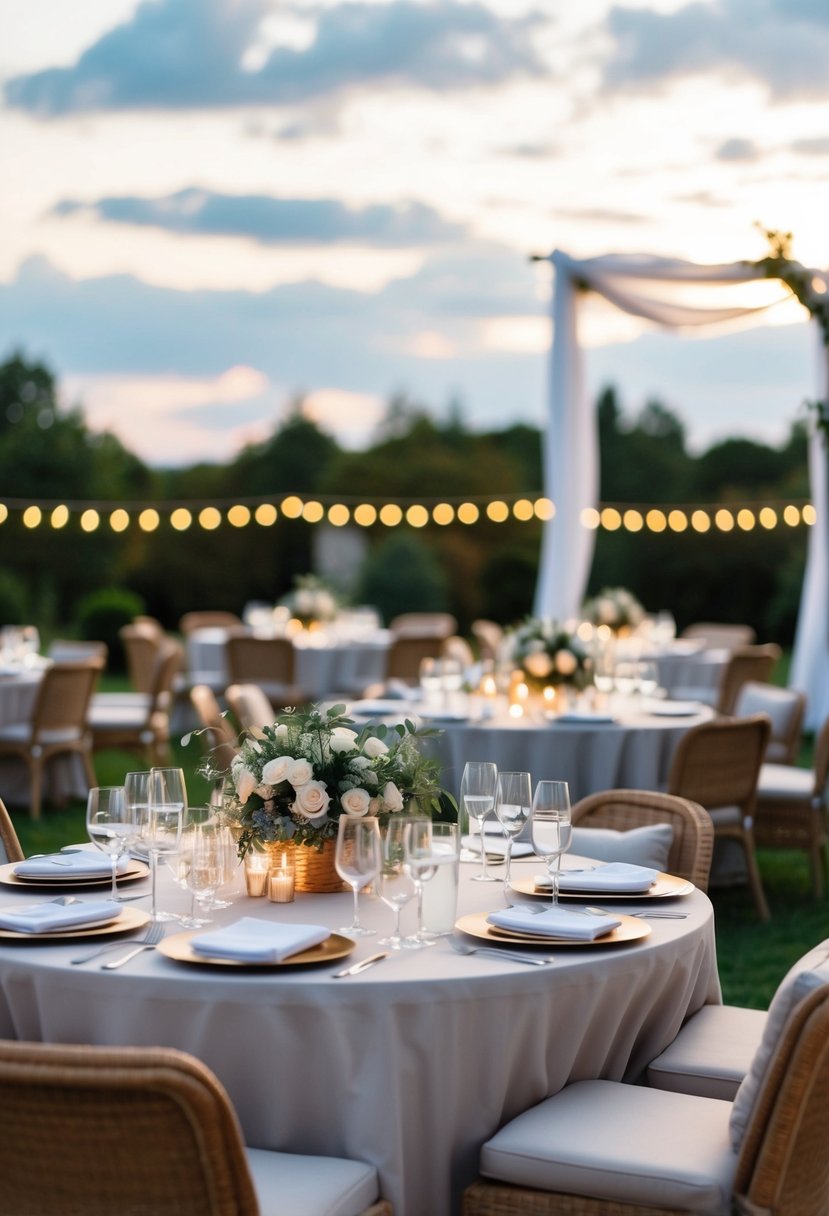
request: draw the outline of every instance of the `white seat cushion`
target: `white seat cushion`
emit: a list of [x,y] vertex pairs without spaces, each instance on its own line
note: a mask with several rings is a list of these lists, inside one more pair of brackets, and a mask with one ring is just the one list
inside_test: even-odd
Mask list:
[[146,708],[126,704],[101,706],[93,705],[90,711],[88,719],[90,727],[95,731],[120,729],[127,730],[139,730],[146,723],[148,715]]
[[667,869],[669,852],[673,839],[673,830],[670,824],[654,824],[623,831],[585,827],[574,827],[572,832],[571,851],[580,856],[607,862],[626,862],[652,868],[663,872]]
[[736,1158],[728,1139],[729,1102],[600,1080],[577,1082],[523,1114],[501,1129],[482,1149],[480,1168],[482,1175],[524,1187],[589,1196],[602,1199],[725,1216],[729,1212]]
[[808,804],[813,797],[815,777],[811,770],[783,764],[765,763],[760,768],[757,790],[757,800],[759,804],[765,799],[798,800]]
[[336,1158],[301,1155],[247,1148],[246,1154],[262,1216],[357,1216],[380,1197],[376,1168],[361,1162]]
[[[38,741],[44,745],[52,745],[62,743],[76,742],[84,736],[81,728],[71,727],[47,729],[39,731]],[[32,729],[30,723],[14,723],[0,727],[0,742],[26,744],[31,739]]]
[[734,1100],[730,1122],[731,1141],[735,1151],[739,1151],[759,1093],[788,1017],[799,1002],[811,992],[829,982],[829,939],[826,939],[795,963],[778,986],[769,1008],[766,1023],[759,1047],[752,1061],[749,1071],[741,1084]]
[[732,1101],[751,1064],[762,1037],[767,1019],[767,1012],[726,1005],[705,1005],[686,1022],[675,1039],[647,1068],[647,1083],[650,1087]]

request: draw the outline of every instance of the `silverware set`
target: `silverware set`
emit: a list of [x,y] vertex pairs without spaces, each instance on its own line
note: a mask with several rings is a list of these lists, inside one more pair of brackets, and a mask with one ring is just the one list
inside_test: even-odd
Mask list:
[[145,949],[154,948],[162,938],[164,934],[164,925],[159,922],[152,922],[141,938],[123,939],[116,942],[109,942],[89,952],[74,957],[69,961],[73,965],[81,964],[95,959],[112,950],[123,949],[124,946],[133,946],[131,950],[120,959],[115,960],[111,963],[103,964],[102,969],[110,970],[115,969]]

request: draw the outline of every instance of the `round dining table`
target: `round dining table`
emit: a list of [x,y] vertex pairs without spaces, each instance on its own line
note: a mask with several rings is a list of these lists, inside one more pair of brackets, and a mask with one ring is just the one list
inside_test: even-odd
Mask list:
[[[76,965],[71,962],[97,941],[0,941],[0,1036],[41,1042],[174,1047],[194,1054],[215,1072],[229,1092],[249,1146],[359,1159],[377,1166],[383,1196],[391,1201],[397,1216],[456,1216],[464,1187],[476,1177],[479,1147],[504,1123],[572,1081],[593,1077],[637,1081],[647,1065],[674,1037],[686,1017],[704,1004],[720,1001],[712,907],[706,895],[695,889],[681,898],[651,900],[648,907],[677,908],[684,918],[634,921],[644,935],[618,944],[567,944],[528,949],[553,960],[542,967],[482,954],[459,955],[445,936],[426,949],[400,949],[362,973],[335,980],[332,973],[383,948],[379,939],[391,929],[392,913],[380,900],[361,894],[361,917],[378,935],[359,939],[348,957],[320,965],[247,968],[175,961],[156,949],[146,950],[118,970],[100,969],[116,952]],[[299,894],[293,903],[277,904],[238,892],[229,907],[214,913],[214,928],[245,916],[321,925],[336,930],[351,922],[352,894]],[[505,906],[503,883],[473,881],[478,865],[461,864],[458,915],[483,914]],[[188,898],[163,869],[159,903],[172,910],[183,909]],[[50,897],[16,887],[3,892],[4,906]],[[533,858],[513,863],[513,878],[533,875],[540,862]],[[403,932],[413,932],[414,904],[405,906]],[[608,908],[632,912],[633,902],[604,902]],[[479,937],[456,933],[469,945],[482,945]]]

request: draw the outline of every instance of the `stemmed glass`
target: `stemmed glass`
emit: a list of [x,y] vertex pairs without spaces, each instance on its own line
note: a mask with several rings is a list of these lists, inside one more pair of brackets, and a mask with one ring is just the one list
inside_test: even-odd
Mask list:
[[572,835],[569,789],[567,782],[555,780],[542,780],[537,783],[532,805],[531,826],[533,852],[544,859],[552,884],[552,905],[558,904],[558,881],[561,855],[570,847]]
[[497,878],[488,874],[485,842],[484,821],[494,807],[497,781],[497,766],[490,762],[467,762],[463,772],[460,792],[462,808],[470,822],[477,824],[480,836],[481,858],[481,873],[473,876],[472,881],[497,881]]
[[183,770],[179,768],[160,768],[151,768],[148,790],[147,824],[145,838],[149,853],[152,883],[152,916],[153,922],[179,920],[175,915],[157,910],[157,877],[159,856],[180,851],[184,811],[187,800]]
[[111,900],[118,901],[117,882],[117,863],[129,850],[135,838],[135,828],[127,805],[124,786],[93,787],[89,790],[86,815],[86,828],[91,841],[110,857],[112,872]]
[[189,821],[184,834],[183,849],[185,885],[191,894],[191,906],[189,916],[179,918],[186,927],[199,927],[212,922],[210,917],[197,915],[197,904],[200,911],[206,910],[222,881],[224,872],[224,845],[221,826],[208,818],[194,817],[191,812],[205,810],[210,808],[188,808]]
[[423,884],[433,878],[437,869],[437,863],[432,845],[431,819],[423,817],[410,817],[404,829],[404,866],[414,885],[417,902],[418,929],[413,940],[408,938],[408,944],[422,947],[436,944],[436,940],[426,932],[423,926]]
[[503,829],[506,841],[506,871],[504,877],[504,888],[508,888],[510,883],[512,847],[514,839],[519,835],[530,816],[532,805],[532,789],[530,772],[502,772],[498,773],[495,802],[495,814]]
[[376,879],[382,869],[382,850],[378,820],[374,817],[353,818],[344,814],[339,817],[335,857],[335,867],[340,877],[352,888],[354,904],[353,924],[338,931],[353,937],[372,936],[377,932],[360,924],[358,898],[359,890]]
[[392,933],[379,941],[379,945],[387,945],[394,950],[421,945],[416,939],[402,938],[400,931],[400,919],[402,908],[415,896],[415,884],[405,865],[405,830],[409,821],[405,816],[391,816],[382,837],[383,862],[380,885],[380,898],[394,912],[394,923]]

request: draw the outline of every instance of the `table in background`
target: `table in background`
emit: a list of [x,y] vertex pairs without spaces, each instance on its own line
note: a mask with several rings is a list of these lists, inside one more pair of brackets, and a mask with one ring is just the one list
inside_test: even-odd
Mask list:
[[[459,1212],[461,1190],[476,1176],[479,1147],[500,1125],[574,1080],[596,1077],[633,1080],[674,1037],[686,1016],[705,1003],[720,1001],[712,907],[706,895],[696,891],[681,901],[687,920],[653,920],[647,939],[618,946],[554,947],[555,963],[539,967],[454,953],[445,939],[427,950],[401,952],[356,977],[332,981],[332,967],[252,971],[178,964],[153,951],[144,952],[121,970],[103,973],[95,962],[75,967],[68,963],[86,944],[0,944],[0,1036],[48,1042],[175,1047],[192,1053],[214,1070],[230,1093],[248,1143],[259,1147],[349,1157],[373,1163],[396,1216],[447,1216]],[[337,926],[350,923],[351,893],[298,896],[294,904],[280,905],[240,897],[232,908],[215,914],[217,925],[248,915]],[[475,866],[462,865],[459,913],[487,911],[502,905],[502,886],[470,881]],[[363,919],[383,933],[391,927],[391,911],[379,901],[362,898]],[[376,951],[378,938],[360,940],[350,962]],[[515,873],[532,874],[539,861],[514,862]],[[161,889],[163,907],[170,904],[171,879]],[[404,910],[404,931],[411,930],[412,904]]]

